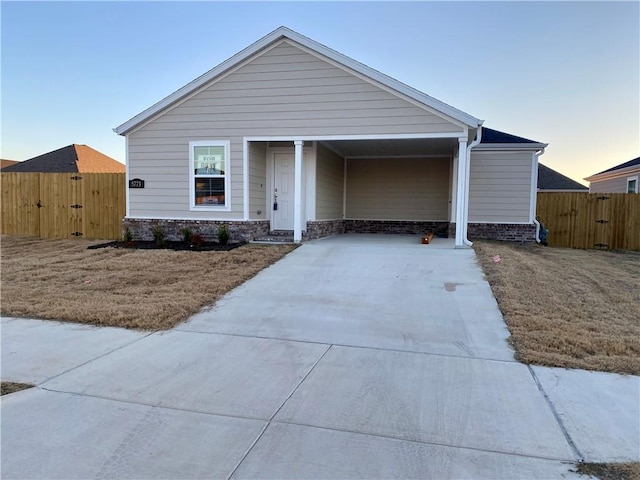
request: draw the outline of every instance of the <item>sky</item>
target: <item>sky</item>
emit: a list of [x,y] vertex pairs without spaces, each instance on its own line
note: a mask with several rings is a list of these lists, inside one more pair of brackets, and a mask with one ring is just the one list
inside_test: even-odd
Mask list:
[[640,156],[640,2],[483,2],[427,2],[266,2],[4,2],[0,2],[1,42],[1,91],[0,156],[5,159],[24,160],[75,143],[88,145],[124,163],[126,141],[111,130],[282,25],[485,121],[485,126],[549,144],[540,162],[584,184],[583,178]]

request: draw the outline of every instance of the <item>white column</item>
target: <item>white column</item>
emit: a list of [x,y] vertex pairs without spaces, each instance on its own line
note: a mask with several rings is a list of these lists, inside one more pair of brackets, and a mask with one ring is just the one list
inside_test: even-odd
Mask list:
[[457,170],[456,212],[455,218],[456,224],[455,248],[463,248],[464,244],[465,227],[463,227],[465,220],[465,210],[467,207],[466,197],[467,199],[466,190],[469,184],[466,180],[467,174],[467,165],[468,161],[467,154],[467,137],[459,139]]
[[302,185],[303,151],[303,141],[297,140],[293,142],[295,147],[294,168],[294,230],[294,243],[300,243],[302,239]]

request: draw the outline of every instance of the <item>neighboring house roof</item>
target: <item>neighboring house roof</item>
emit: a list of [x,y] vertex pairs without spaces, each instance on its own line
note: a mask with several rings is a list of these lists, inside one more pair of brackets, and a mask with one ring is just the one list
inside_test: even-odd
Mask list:
[[114,132],[124,135],[172,105],[212,83],[223,74],[238,66],[251,57],[272,45],[283,40],[288,40],[327,58],[342,67],[356,72],[425,106],[472,128],[477,128],[483,121],[434,98],[384,74],[302,35],[286,27],[280,27],[235,55],[134,117],[118,127],[114,128]]
[[125,166],[121,163],[110,157],[86,145],[79,145],[73,144],[48,153],[43,154],[2,169],[3,172],[35,172],[84,173],[125,173]]
[[588,192],[589,188],[542,164],[538,164],[538,183],[537,188],[541,191],[565,191]]
[[3,168],[7,167],[20,162],[12,160],[4,159],[0,159],[0,169],[5,169]]
[[636,166],[640,166],[640,157],[635,158],[629,161],[613,167],[593,175],[589,178],[595,177],[594,176],[612,172],[630,167]]

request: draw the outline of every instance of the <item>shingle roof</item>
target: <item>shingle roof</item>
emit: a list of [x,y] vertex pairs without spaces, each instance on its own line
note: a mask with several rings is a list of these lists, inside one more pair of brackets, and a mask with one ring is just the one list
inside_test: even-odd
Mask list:
[[638,157],[634,159],[616,166],[612,167],[597,174],[596,175],[613,171],[633,166],[640,165],[640,157]]
[[481,144],[486,143],[511,143],[509,144],[518,143],[542,143],[536,141],[520,137],[496,130],[491,129],[486,127],[482,127],[482,133]]
[[544,165],[540,164],[538,166],[538,183],[537,188],[540,190],[573,190],[577,191],[588,192],[589,188]]
[[4,168],[15,164],[20,162],[16,161],[7,159],[0,159],[0,169],[4,169]]
[[112,158],[105,155],[86,145],[78,145],[74,144],[32,158],[15,164],[2,169],[3,172],[22,172],[77,173],[125,173],[125,166],[121,163]]

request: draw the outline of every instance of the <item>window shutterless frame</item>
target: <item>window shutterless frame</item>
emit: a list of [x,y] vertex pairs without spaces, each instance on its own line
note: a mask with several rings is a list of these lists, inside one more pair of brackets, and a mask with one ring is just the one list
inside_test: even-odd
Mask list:
[[640,193],[640,190],[638,184],[639,176],[634,176],[632,177],[627,177],[627,179],[626,183],[627,187],[626,192],[629,193]]
[[203,140],[189,142],[189,199],[191,211],[229,211],[231,195],[230,188],[230,140]]

